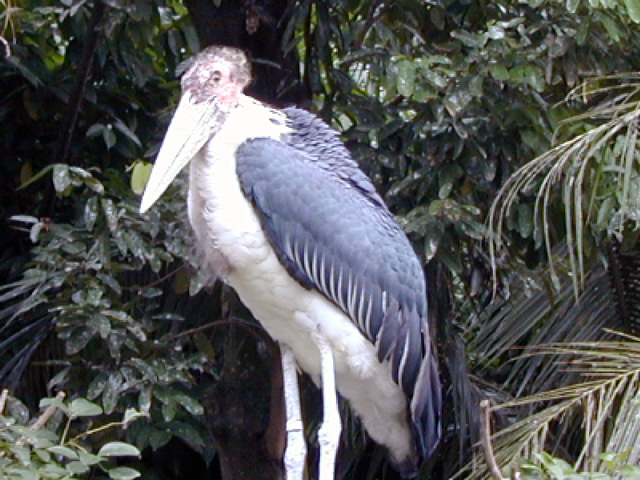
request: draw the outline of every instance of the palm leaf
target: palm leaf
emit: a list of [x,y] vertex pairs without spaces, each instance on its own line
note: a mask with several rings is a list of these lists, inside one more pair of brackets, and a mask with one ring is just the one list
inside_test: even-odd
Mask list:
[[[551,278],[557,285],[557,271],[552,253],[554,241],[550,215],[554,201],[561,200],[564,206],[564,241],[567,245],[574,295],[578,295],[585,277],[585,244],[589,232],[598,237],[621,237],[629,221],[638,222],[637,170],[636,165],[638,124],[640,117],[640,102],[636,99],[640,86],[635,75],[635,81],[624,85],[625,93],[620,95],[621,85],[605,89],[594,90],[591,95],[614,92],[617,96],[598,107],[564,122],[560,126],[583,122],[587,131],[561,143],[517,170],[501,188],[489,211],[489,229],[492,233],[489,247],[495,279],[497,266],[496,253],[505,246],[503,240],[506,220],[520,196],[537,188],[534,212],[535,228],[548,253]],[[567,100],[575,100],[575,91]]]
[[[637,435],[640,431],[640,404],[636,401],[640,393],[640,338],[625,336],[621,340],[601,342],[579,342],[550,345],[539,348],[537,353],[543,355],[564,356],[568,355],[575,359],[567,363],[576,374],[587,375],[589,380],[515,400],[494,407],[492,411],[509,411],[538,404],[549,404],[545,408],[495,433],[492,438],[496,459],[501,466],[505,467],[520,456],[530,457],[534,454],[559,445],[552,437],[555,432],[560,439],[564,422],[576,414],[583,420],[579,425],[580,447],[574,464],[577,469],[584,468],[587,461],[601,452],[628,452],[630,465],[640,461],[640,445],[637,441]],[[475,463],[468,467],[474,471],[468,475],[469,479],[486,478],[486,468],[480,459],[476,459]],[[592,466],[591,471],[606,471],[606,465]],[[571,422],[572,428],[576,428],[576,424]]]

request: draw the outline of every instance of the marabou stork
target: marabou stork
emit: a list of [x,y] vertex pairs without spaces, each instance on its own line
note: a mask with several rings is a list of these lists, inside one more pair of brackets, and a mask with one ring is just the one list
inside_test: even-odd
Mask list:
[[[182,96],[170,125],[143,196],[140,212],[150,208],[184,167],[189,162],[188,214],[204,264],[232,287],[269,334],[282,345],[286,397],[297,401],[296,367],[290,357],[324,389],[325,422],[320,431],[321,457],[320,478],[332,478],[340,427],[335,390],[348,400],[374,441],[386,447],[394,467],[407,478],[415,474],[419,457],[429,458],[440,438],[441,387],[427,322],[426,286],[421,264],[409,242],[369,180],[349,154],[335,131],[314,115],[297,108],[274,109],[242,93],[251,80],[250,62],[242,51],[234,48],[213,46],[199,53],[182,77]],[[291,464],[288,445],[284,464]]]

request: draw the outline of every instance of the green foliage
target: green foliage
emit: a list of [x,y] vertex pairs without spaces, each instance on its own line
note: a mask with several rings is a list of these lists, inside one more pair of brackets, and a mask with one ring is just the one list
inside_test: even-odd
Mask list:
[[[177,315],[162,314],[160,307],[164,288],[184,289],[184,271],[178,260],[187,257],[188,248],[182,220],[183,200],[175,195],[180,187],[173,189],[173,197],[142,217],[138,213],[138,200],[119,176],[109,175],[102,182],[85,169],[58,164],[46,169],[53,173],[53,182],[58,194],[73,197],[75,206],[74,223],[62,223],[22,215],[14,218],[27,228],[30,237],[36,244],[32,249],[32,258],[22,280],[5,287],[5,297],[16,298],[19,315],[24,317],[44,306],[52,314],[58,337],[64,347],[64,358],[54,359],[57,373],[49,382],[49,387],[69,389],[100,404],[106,415],[135,406],[160,423],[137,426],[129,430],[140,448],[147,446],[160,447],[176,435],[203,450],[206,443],[198,420],[189,425],[192,418],[202,416],[203,408],[187,389],[193,384],[190,371],[206,369],[207,357],[196,350],[183,347],[185,340],[174,340],[169,332],[173,323],[184,320]],[[152,279],[149,284],[132,283],[132,279]],[[173,422],[174,427],[168,429],[167,422]],[[18,323],[20,317],[9,320]]]
[[594,462],[606,464],[606,473],[598,473],[589,471],[583,472],[579,472],[568,463],[560,458],[556,457],[545,452],[534,455],[539,462],[535,463],[525,459],[520,459],[517,463],[517,469],[521,474],[522,480],[556,480],[599,479],[604,480],[618,478],[622,478],[628,480],[636,480],[640,478],[640,468],[635,466],[626,464],[628,453],[619,454],[606,452],[598,455],[593,459]]
[[[594,245],[601,245],[630,234],[633,242],[637,237],[640,206],[639,200],[638,163],[640,156],[637,144],[638,114],[638,82],[635,73],[598,79],[582,86],[569,97],[569,101],[579,96],[583,98],[600,97],[600,105],[581,115],[561,122],[559,134],[569,135],[569,139],[551,149],[522,167],[507,180],[498,193],[489,213],[489,225],[492,232],[491,254],[494,259],[496,250],[502,247],[502,235],[511,210],[525,192],[536,190],[535,208],[527,211],[529,235],[535,238],[538,245],[544,243],[554,281],[558,285],[555,273],[552,232],[555,226],[549,219],[559,189],[563,203],[565,221],[563,242],[567,243],[575,295],[579,294],[585,274],[585,261]],[[575,128],[586,131],[578,133]]]
[[[117,461],[123,457],[140,457],[140,450],[132,444],[107,439],[114,430],[127,427],[137,419],[144,415],[134,409],[127,409],[121,421],[114,421],[96,426],[95,421],[100,422],[103,411],[99,405],[79,396],[72,401],[66,402],[59,398],[42,399],[41,406],[47,408],[40,418],[31,418],[28,408],[15,398],[9,398],[7,415],[0,415],[0,477],[26,480],[35,479],[69,479],[80,478],[92,471],[93,478],[108,478],[116,480],[126,480],[140,477],[140,473],[135,469],[127,466],[119,465]],[[56,411],[46,425],[37,424],[52,409]]]

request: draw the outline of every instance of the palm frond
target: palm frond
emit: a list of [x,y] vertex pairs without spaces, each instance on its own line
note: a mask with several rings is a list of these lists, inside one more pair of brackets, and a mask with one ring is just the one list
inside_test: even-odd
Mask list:
[[[640,394],[640,338],[628,336],[616,341],[564,343],[540,347],[537,353],[544,355],[570,355],[572,359],[564,366],[580,375],[589,376],[589,380],[504,403],[493,408],[494,411],[508,411],[541,403],[550,405],[494,434],[492,438],[497,461],[503,468],[520,456],[530,457],[547,449],[554,449],[553,437],[563,430],[563,423],[578,413],[582,420],[579,430],[579,448],[575,456],[575,468],[583,468],[586,462],[601,452],[629,452],[628,461],[632,464],[640,461],[640,445],[637,441],[637,436],[640,431],[640,404],[637,400]],[[468,479],[486,478],[486,467],[477,458]],[[591,471],[606,471],[606,465],[592,466]]]
[[[558,287],[554,288],[549,284],[547,268],[521,276],[512,282],[510,297],[496,300],[489,307],[479,314],[473,329],[469,331],[471,338],[468,348],[477,357],[481,371],[504,365],[496,371],[504,387],[517,397],[536,391],[545,391],[573,381],[554,357],[534,355],[539,345],[566,341],[573,342],[584,342],[608,339],[608,335],[602,328],[623,329],[616,303],[617,297],[611,287],[609,272],[601,263],[591,264],[580,297],[575,299],[570,274],[558,274]],[[555,249],[554,254],[558,265],[567,265],[567,249]]]
[[[640,115],[640,102],[636,99],[640,86],[636,76],[635,81],[628,84],[624,93],[619,93],[614,100],[564,122],[560,126],[582,121],[587,131],[561,143],[517,170],[501,188],[489,211],[490,253],[495,279],[497,266],[496,254],[504,245],[505,224],[513,207],[521,196],[537,190],[534,212],[534,227],[548,254],[551,279],[557,285],[557,271],[552,253],[554,242],[550,213],[555,202],[562,201],[564,211],[564,240],[567,244],[574,295],[578,296],[585,277],[585,249],[591,233],[597,237],[620,237],[630,221],[637,223],[640,219],[640,204],[638,198],[638,170],[635,163]],[[576,98],[574,93],[568,99]]]

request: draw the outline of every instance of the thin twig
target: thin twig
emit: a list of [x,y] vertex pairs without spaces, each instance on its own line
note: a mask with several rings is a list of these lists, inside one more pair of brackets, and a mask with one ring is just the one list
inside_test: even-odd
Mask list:
[[[270,336],[261,328],[259,324],[242,319],[234,317],[226,320],[217,320],[170,336],[164,337],[164,340],[171,341],[187,336],[199,333],[207,330],[213,328],[229,326],[238,326],[245,329],[259,340],[266,342],[268,344],[272,344],[273,342]],[[278,351],[274,349],[272,353],[277,354]]]
[[2,415],[6,407],[9,391],[8,389],[3,389],[0,395],[0,415]]
[[52,163],[65,163],[70,149],[71,141],[75,131],[77,120],[91,75],[91,70],[99,43],[105,18],[106,6],[102,0],[94,2],[92,17],[83,46],[82,59],[78,67],[75,81],[75,85],[69,97],[69,103],[54,158]]
[[[53,403],[48,406],[36,421],[31,427],[31,431],[37,431],[41,429],[45,426],[47,422],[54,414],[58,406]],[[55,398],[60,401],[64,400],[66,394],[62,391],[57,394]]]
[[182,270],[186,269],[189,266],[186,264],[182,264],[182,265],[163,276],[146,285],[133,285],[127,289],[130,290],[145,291],[158,285],[162,283],[166,280],[173,276],[174,276]]
[[485,455],[486,462],[488,466],[491,476],[495,480],[504,480],[495,458],[491,441],[491,428],[490,405],[489,400],[484,399],[480,403],[482,426],[481,435],[482,433],[482,444]]

